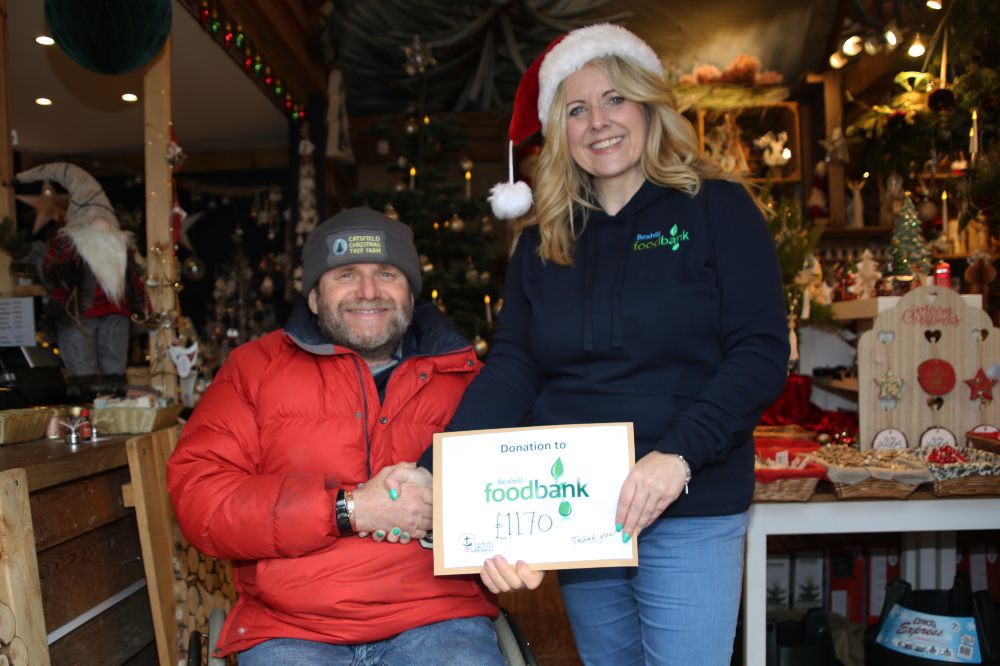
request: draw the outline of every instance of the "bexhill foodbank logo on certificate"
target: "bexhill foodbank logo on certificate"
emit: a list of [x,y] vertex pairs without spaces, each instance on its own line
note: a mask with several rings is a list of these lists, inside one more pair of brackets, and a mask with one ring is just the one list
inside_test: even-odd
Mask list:
[[634,543],[624,544],[613,526],[618,495],[634,459],[631,423],[612,423],[445,433],[435,436],[435,509],[434,525],[435,573],[440,574],[478,572],[486,558],[500,553],[511,562],[521,559],[543,569],[636,564]]

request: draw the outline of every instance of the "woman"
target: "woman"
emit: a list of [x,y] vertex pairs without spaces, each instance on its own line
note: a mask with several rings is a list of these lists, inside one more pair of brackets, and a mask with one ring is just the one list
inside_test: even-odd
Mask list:
[[[729,664],[740,598],[743,545],[753,487],[753,429],[763,409],[780,394],[785,381],[789,348],[777,256],[759,207],[744,185],[726,177],[700,156],[692,125],[678,113],[663,78],[661,61],[645,43],[621,27],[603,24],[577,30],[558,40],[532,65],[519,86],[511,128],[512,143],[523,140],[540,126],[546,138],[535,175],[535,203],[525,218],[507,271],[501,325],[484,371],[471,383],[448,430],[633,421],[637,462],[623,483],[614,522],[624,542],[638,538],[639,567],[563,570],[558,577],[580,654],[587,664]],[[537,587],[543,574],[496,557],[486,562],[481,579],[494,592]],[[498,215],[525,212],[516,198],[528,188],[521,184],[497,186],[491,199]]]

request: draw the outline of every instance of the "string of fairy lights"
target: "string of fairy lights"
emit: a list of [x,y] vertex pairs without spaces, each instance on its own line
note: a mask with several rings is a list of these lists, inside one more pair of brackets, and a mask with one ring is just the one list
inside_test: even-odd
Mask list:
[[300,101],[304,97],[291,89],[290,86],[279,77],[271,63],[246,32],[240,22],[228,12],[224,6],[210,0],[180,0],[180,4],[197,18],[204,29],[236,62],[240,64],[245,72],[292,121],[297,121],[305,117],[305,107]]

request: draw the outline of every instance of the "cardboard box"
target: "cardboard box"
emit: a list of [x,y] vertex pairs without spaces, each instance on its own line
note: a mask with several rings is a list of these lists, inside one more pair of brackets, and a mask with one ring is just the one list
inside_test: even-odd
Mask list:
[[824,555],[820,550],[794,553],[792,588],[793,593],[792,602],[792,608],[824,608],[824,568],[825,560]]
[[766,575],[766,609],[786,609],[790,607],[791,599],[790,587],[791,581],[791,556],[787,554],[775,554],[767,556]]
[[868,548],[867,565],[867,624],[873,624],[879,620],[885,599],[887,585],[900,577],[900,553],[898,547],[872,546]]
[[828,558],[829,609],[852,622],[862,624],[866,621],[865,608],[865,561],[863,547],[859,545],[830,550]]

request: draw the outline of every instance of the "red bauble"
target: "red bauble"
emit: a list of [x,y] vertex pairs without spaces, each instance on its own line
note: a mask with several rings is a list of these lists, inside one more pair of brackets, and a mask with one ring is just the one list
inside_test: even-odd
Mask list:
[[941,359],[930,359],[918,365],[918,381],[922,388],[930,395],[941,396],[948,394],[954,389],[957,380],[955,370],[951,364]]

